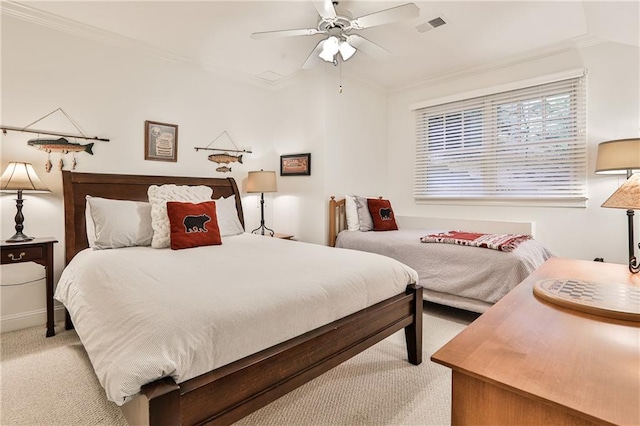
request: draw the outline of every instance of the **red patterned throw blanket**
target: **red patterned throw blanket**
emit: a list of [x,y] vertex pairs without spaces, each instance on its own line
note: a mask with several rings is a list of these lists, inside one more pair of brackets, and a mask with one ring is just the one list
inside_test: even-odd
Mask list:
[[421,242],[426,243],[446,243],[487,248],[507,252],[513,251],[521,242],[532,239],[532,235],[504,234],[488,234],[459,231],[450,231],[437,234],[431,234],[420,238]]

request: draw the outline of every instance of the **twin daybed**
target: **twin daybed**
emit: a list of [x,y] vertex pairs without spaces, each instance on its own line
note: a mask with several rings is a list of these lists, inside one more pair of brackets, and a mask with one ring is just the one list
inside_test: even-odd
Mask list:
[[510,252],[451,244],[423,243],[420,239],[424,236],[461,228],[468,231],[494,233],[532,234],[531,224],[523,223],[437,219],[395,216],[398,230],[362,232],[358,230],[348,230],[346,198],[338,200],[332,196],[329,205],[329,245],[344,248],[381,254],[396,259],[417,271],[425,300],[454,307],[481,313],[485,311],[505,295],[552,255],[546,247],[534,238],[519,244],[516,249]]
[[234,179],[223,179],[94,174],[63,172],[66,266],[55,293],[69,311],[67,326],[74,325],[109,399],[121,405],[129,423],[158,425],[227,424],[235,421],[337,365],[404,327],[410,363],[420,364],[422,353],[422,293],[414,270],[392,259],[368,253],[342,250],[242,233],[222,236],[222,244],[175,250],[136,246],[101,250],[88,248],[86,219],[86,196],[115,200],[147,201],[148,187],[168,184],[210,187],[215,199],[233,197],[239,222],[243,225],[242,205]]

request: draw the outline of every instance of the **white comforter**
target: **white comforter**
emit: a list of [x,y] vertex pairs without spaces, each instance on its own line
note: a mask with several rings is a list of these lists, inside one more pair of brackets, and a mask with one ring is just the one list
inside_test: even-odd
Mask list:
[[523,242],[512,252],[504,252],[492,249],[440,243],[421,243],[419,237],[447,230],[427,230],[405,229],[396,231],[374,232],[342,231],[338,236],[335,246],[381,254],[399,260],[417,271],[421,285],[425,290],[422,296],[427,300],[480,312],[486,311],[487,305],[494,304],[522,281],[553,254],[538,240],[530,240]]
[[393,259],[368,253],[350,251],[247,234],[224,238],[222,245],[175,251],[140,247],[106,250],[85,250],[79,253],[65,269],[58,284],[55,297],[68,308],[77,331],[109,400],[121,405],[139,392],[142,385],[169,375],[178,383],[234,361],[348,315],[404,291],[408,284],[417,282],[417,272]]

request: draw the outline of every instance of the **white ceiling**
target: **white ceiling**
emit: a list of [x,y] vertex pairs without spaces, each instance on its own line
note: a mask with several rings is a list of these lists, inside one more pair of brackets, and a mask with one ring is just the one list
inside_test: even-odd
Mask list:
[[[359,52],[341,66],[343,73],[389,90],[407,87],[418,82],[497,63],[567,48],[583,43],[610,41],[640,46],[640,1],[623,2],[564,1],[414,1],[420,10],[420,17],[356,32],[394,53],[385,60],[375,60]],[[74,1],[2,2],[3,13],[80,35],[122,44],[175,60],[199,64],[213,71],[245,76],[253,80],[264,79],[274,84],[299,72],[308,55],[323,36],[318,35],[255,41],[250,36],[251,32],[316,27],[318,14],[310,1],[237,1]],[[342,0],[338,7],[347,9],[355,17],[403,4],[408,1]],[[444,26],[422,33],[416,31],[416,26],[440,15],[448,22]],[[334,67],[324,62],[318,66]]]

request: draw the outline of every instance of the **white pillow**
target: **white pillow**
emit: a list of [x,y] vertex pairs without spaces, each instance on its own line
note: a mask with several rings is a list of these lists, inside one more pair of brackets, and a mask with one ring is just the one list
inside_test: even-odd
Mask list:
[[166,248],[170,247],[170,224],[166,205],[167,201],[187,202],[198,203],[211,200],[213,192],[212,188],[205,186],[180,186],[172,184],[158,186],[154,185],[149,186],[147,193],[149,201],[151,205],[151,213],[153,233],[151,244],[152,248]]
[[149,203],[143,202],[107,199],[96,197],[86,196],[86,200],[90,214],[90,220],[93,224],[95,229],[93,249],[108,249],[135,246],[150,246],[153,234],[151,224],[151,207]]
[[86,197],[85,216],[86,232],[89,248],[95,248],[95,242],[96,238],[95,229],[95,225],[92,217],[91,216],[91,208],[87,198],[91,197],[87,195]]
[[373,220],[370,212],[368,206],[367,198],[358,196],[356,196],[355,200],[357,207],[357,212],[359,224],[359,230],[365,232],[374,230]]
[[221,198],[215,200],[216,206],[216,215],[221,237],[237,235],[242,234],[244,231],[239,219],[234,196],[230,196],[226,198],[221,197]]
[[355,200],[355,196],[349,195],[345,195],[345,209],[347,226],[347,230],[352,231],[359,231],[359,223],[358,219],[357,206]]

